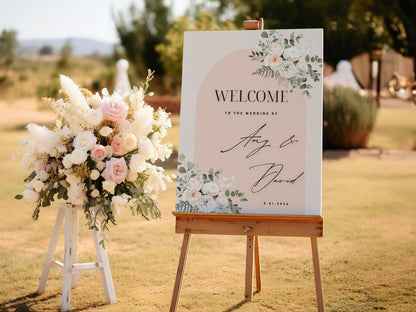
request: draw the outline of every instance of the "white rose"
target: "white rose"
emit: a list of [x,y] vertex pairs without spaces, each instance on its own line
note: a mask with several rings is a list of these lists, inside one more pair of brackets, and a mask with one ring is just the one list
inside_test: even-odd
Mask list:
[[131,133],[125,133],[123,136],[123,146],[127,152],[132,150],[136,148],[137,146],[137,139],[135,135]]
[[285,78],[288,79],[293,77],[298,71],[298,70],[294,64],[293,61],[285,60],[287,61],[282,61],[279,65],[278,69],[277,69],[280,74],[281,75]]
[[78,149],[83,151],[87,151],[92,149],[96,144],[97,140],[92,131],[84,131],[77,135],[74,140],[73,144],[75,149]]
[[103,118],[101,111],[102,110],[96,109],[91,109],[86,113],[85,118],[87,121],[88,125],[92,126],[93,127],[97,126],[102,122]]
[[49,178],[49,174],[44,170],[43,170],[39,172],[38,176],[41,181],[45,181]]
[[275,54],[269,54],[265,57],[264,62],[264,63],[267,67],[268,65],[272,70],[276,71],[277,70],[279,66],[282,61],[281,57],[279,55]]
[[91,192],[91,196],[95,198],[99,196],[100,194],[98,190],[96,189],[95,189]]
[[102,184],[104,191],[105,189],[108,193],[113,194],[114,194],[114,190],[115,190],[116,183],[113,182],[109,180],[105,180],[105,182],[104,180]]
[[214,196],[218,195],[219,192],[219,188],[217,184],[213,182],[209,182],[209,183],[204,184],[202,188],[203,193],[208,194],[206,195]]
[[286,49],[283,54],[284,58],[291,61],[297,61],[299,59],[300,55],[300,54],[297,48],[292,47],[287,49]]
[[190,188],[193,189],[197,190],[199,191],[202,187],[202,181],[200,179],[193,177],[194,178],[190,178],[188,182]]
[[36,192],[40,192],[43,188],[44,187],[44,183],[42,181],[38,180],[37,180],[33,183],[33,187]]
[[138,172],[142,172],[146,169],[146,165],[145,158],[140,154],[133,154],[130,160],[129,167],[131,171]]
[[90,173],[90,178],[93,180],[97,180],[99,178],[100,174],[100,172],[99,171],[94,169],[94,171],[93,169]]
[[113,132],[113,129],[111,127],[105,126],[101,128],[99,132],[101,136],[106,137]]
[[197,206],[201,212],[212,212],[215,208],[216,207],[216,203],[214,199],[211,196],[207,195],[203,195],[199,201],[197,202]]
[[71,153],[71,157],[70,159],[73,164],[79,164],[77,165],[84,163],[88,157],[88,155],[86,151],[78,149],[76,149]]
[[39,194],[36,192],[30,189],[26,189],[22,194],[24,199],[29,202],[33,203],[37,202],[39,198]]
[[152,107],[148,106],[143,106],[136,114],[135,119],[132,124],[132,129],[134,133],[139,140],[142,138],[146,137],[152,129],[153,119],[153,114],[154,110]]
[[152,143],[149,138],[146,137],[145,139],[140,142],[138,147],[139,149],[139,155],[140,153],[145,160],[152,158],[154,155],[154,148]]
[[131,132],[132,128],[132,124],[127,119],[123,119],[119,125],[119,129],[124,132]]
[[138,173],[132,170],[129,170],[128,174],[126,178],[126,180],[131,182],[136,181],[138,177]]
[[62,162],[65,168],[68,169],[72,167],[71,154],[68,154],[64,156]]
[[101,161],[101,162],[96,163],[96,168],[100,171],[102,171],[105,167],[105,162]]
[[183,194],[183,198],[187,201],[193,203],[197,202],[200,199],[201,195],[199,191],[195,189],[187,189]]

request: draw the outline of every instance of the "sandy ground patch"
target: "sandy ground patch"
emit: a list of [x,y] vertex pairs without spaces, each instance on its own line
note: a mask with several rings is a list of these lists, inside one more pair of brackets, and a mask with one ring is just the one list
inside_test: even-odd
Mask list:
[[38,123],[43,122],[51,122],[56,118],[56,114],[51,111],[38,109],[38,101],[34,98],[22,98],[24,99],[10,100],[0,100],[0,125],[9,125],[26,124],[32,122]]

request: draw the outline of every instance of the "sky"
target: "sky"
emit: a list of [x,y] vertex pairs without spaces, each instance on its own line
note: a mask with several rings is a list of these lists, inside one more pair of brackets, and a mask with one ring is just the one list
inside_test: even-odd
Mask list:
[[[17,31],[18,40],[27,39],[55,39],[75,37],[81,37],[94,39],[104,41],[110,43],[117,43],[118,40],[112,15],[112,7],[115,12],[123,11],[124,13],[132,2],[136,3],[139,7],[143,5],[143,0],[0,0],[0,32],[4,29],[13,29]],[[180,16],[184,14],[189,5],[190,0],[165,0],[165,4],[172,5],[174,16]]]

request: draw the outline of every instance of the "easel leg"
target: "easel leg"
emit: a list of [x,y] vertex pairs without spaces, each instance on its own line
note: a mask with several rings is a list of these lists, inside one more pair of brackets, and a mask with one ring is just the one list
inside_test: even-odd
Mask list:
[[47,281],[50,270],[53,264],[53,260],[57,243],[59,236],[60,229],[62,225],[63,220],[65,211],[65,206],[60,205],[58,211],[50,242],[48,250],[44,264],[38,288],[37,293],[40,294],[44,293],[46,286]]
[[246,258],[246,266],[245,287],[245,299],[246,301],[250,301],[252,300],[253,292],[253,251],[253,236],[247,236]]
[[[74,215],[76,219],[75,226],[74,224],[73,241],[72,249],[73,257],[73,263],[77,263],[78,261],[78,244],[79,236],[78,238],[79,228],[79,209],[75,209],[76,211]],[[80,277],[80,273],[78,272],[72,272],[71,288],[75,288],[76,285]]]
[[258,236],[254,236],[255,241],[254,242],[254,246],[255,246],[254,250],[255,262],[256,282],[256,291],[259,292],[261,291],[261,276],[260,265],[259,246],[259,240]]
[[319,312],[324,312],[325,310],[322,285],[320,268],[319,255],[318,249],[317,238],[315,237],[311,237],[312,254],[313,260],[314,271],[315,279],[316,290],[318,309]]
[[114,287],[110,267],[108,257],[106,251],[100,243],[102,236],[100,231],[96,231],[94,230],[92,234],[93,236],[96,252],[98,263],[102,263],[103,267],[100,271],[103,286],[106,300],[108,303],[114,304],[116,303],[116,299]]
[[62,303],[61,307],[62,311],[70,311],[70,300],[72,284],[72,267],[74,263],[75,254],[74,245],[77,238],[78,222],[78,210],[75,208],[65,208],[65,248],[64,259],[62,293]]
[[188,254],[191,235],[189,234],[184,234],[183,242],[179,261],[176,277],[174,289],[170,308],[170,312],[176,312],[177,310],[179,299],[180,291],[183,279],[184,271]]

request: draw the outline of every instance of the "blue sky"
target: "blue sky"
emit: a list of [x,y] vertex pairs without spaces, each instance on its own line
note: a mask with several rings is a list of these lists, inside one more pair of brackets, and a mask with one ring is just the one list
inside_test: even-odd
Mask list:
[[[18,33],[18,39],[60,38],[77,37],[83,37],[95,39],[113,43],[117,42],[117,36],[111,12],[112,6],[116,12],[125,10],[133,0],[4,0],[0,0],[0,31],[4,29],[15,29]],[[165,0],[165,3],[173,6],[174,16],[182,16],[189,5],[190,0]],[[143,2],[142,0],[134,0],[137,5],[141,6]]]

